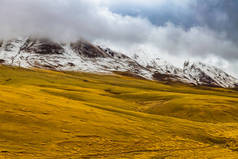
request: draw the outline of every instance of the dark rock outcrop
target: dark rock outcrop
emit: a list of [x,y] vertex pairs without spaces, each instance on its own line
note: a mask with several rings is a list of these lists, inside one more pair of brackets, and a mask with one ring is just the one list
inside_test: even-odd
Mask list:
[[104,58],[109,57],[109,55],[96,46],[93,45],[85,41],[81,41],[83,40],[76,42],[75,43],[71,43],[70,45],[73,51],[74,51],[80,55],[81,55],[88,58]]
[[15,46],[12,42],[13,41],[9,41],[3,46],[5,51],[14,51],[12,50],[16,47]]
[[58,43],[52,41],[48,39],[28,39],[25,43],[21,48],[21,50],[27,52],[31,53],[44,54],[63,54],[64,50],[64,48]]
[[153,75],[153,77],[155,80],[162,81],[178,81],[178,79],[179,77],[175,75],[169,74],[163,74],[159,72],[155,72]]
[[4,41],[0,40],[0,48],[3,46],[3,42]]

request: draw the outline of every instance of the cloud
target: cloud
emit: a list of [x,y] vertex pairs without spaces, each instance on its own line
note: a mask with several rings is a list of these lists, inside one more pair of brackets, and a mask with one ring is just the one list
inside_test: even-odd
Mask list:
[[114,39],[139,42],[145,35],[147,30],[151,28],[150,22],[146,19],[127,16],[123,16],[110,12],[107,7],[100,5],[101,3],[96,0],[54,0],[50,1],[46,0],[38,0],[34,1],[30,0],[2,0],[0,7],[0,27],[1,25],[0,36],[4,38],[8,37],[12,37],[30,35],[48,36],[56,39],[67,40],[78,39],[82,37],[92,40],[96,38]]
[[[109,45],[109,46],[127,53],[131,55],[134,53],[140,53],[150,57],[161,57],[177,65],[181,64],[184,59],[200,60],[207,61],[212,64],[216,65],[232,72],[238,67],[231,64],[238,61],[237,44],[232,35],[226,28],[233,28],[235,24],[229,25],[225,24],[231,20],[229,15],[235,12],[230,10],[230,5],[223,7],[215,0],[210,0],[206,3],[201,0],[152,0],[149,2],[145,0],[133,0],[131,1],[121,0],[116,1],[106,0],[35,0],[1,0],[0,11],[0,37],[5,38],[14,38],[17,36],[27,36],[31,35],[47,37],[62,41],[74,41],[83,38],[92,41],[99,41]],[[139,14],[127,14],[126,10],[122,11],[123,6],[134,6],[134,11]],[[213,8],[211,14],[204,15],[209,12],[207,8]],[[162,18],[164,19],[154,22],[153,19]],[[147,13],[151,8],[153,12]],[[157,11],[153,10],[157,6]],[[213,22],[218,26],[213,26]]]
[[120,48],[122,52],[126,52],[130,55],[137,54],[142,54],[145,58],[152,57],[161,57],[178,66],[183,64],[184,60],[198,61],[203,61],[213,65],[217,66],[226,70],[226,71],[236,73],[232,68],[231,64],[237,62],[238,56],[237,52],[238,48],[236,44],[232,40],[227,39],[226,34],[219,33],[208,28],[199,26],[190,28],[188,30],[180,26],[177,26],[171,23],[167,23],[166,25],[162,26],[152,26],[149,30],[144,38],[144,41],[137,43],[131,43],[123,45],[123,43],[115,41],[104,41],[105,44],[115,48],[116,49]]

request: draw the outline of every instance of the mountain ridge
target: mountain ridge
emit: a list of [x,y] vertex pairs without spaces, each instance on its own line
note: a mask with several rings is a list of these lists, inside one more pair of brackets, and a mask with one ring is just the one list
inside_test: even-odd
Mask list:
[[49,69],[64,71],[69,71],[100,72],[106,72],[110,73],[115,71],[128,72],[146,79],[152,80],[181,82],[186,84],[201,85],[216,87],[233,88],[238,86],[238,80],[220,69],[213,66],[210,66],[200,62],[193,63],[185,61],[183,68],[179,68],[159,58],[151,59],[146,61],[138,55],[130,57],[122,53],[117,52],[107,48],[103,48],[86,41],[82,40],[65,44],[66,43],[60,43],[49,39],[29,38],[17,38],[19,39],[4,41],[5,40],[0,41],[0,62],[1,64],[17,66],[27,68],[35,67]]

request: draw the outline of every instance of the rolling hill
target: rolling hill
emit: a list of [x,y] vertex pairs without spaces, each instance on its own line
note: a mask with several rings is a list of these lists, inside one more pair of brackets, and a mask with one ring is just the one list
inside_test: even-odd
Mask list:
[[118,72],[114,74],[100,73],[96,74],[64,71],[54,71],[39,69],[28,69],[6,66],[0,66],[0,73],[0,158],[106,158],[150,158],[154,159],[171,158],[238,158],[238,90],[201,86],[191,86],[173,82],[157,82],[131,76]]

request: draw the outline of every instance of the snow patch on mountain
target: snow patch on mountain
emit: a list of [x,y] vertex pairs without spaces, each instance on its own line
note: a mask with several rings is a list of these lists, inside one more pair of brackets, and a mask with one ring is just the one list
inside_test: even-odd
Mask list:
[[158,57],[147,57],[146,54],[140,55],[135,54],[134,56],[130,57],[122,53],[116,52],[108,48],[94,45],[86,41],[81,40],[77,42],[64,44],[52,41],[48,39],[19,38],[16,40],[4,41],[0,41],[0,63],[27,68],[35,67],[42,68],[69,71],[79,71],[99,73],[111,73],[116,71],[133,73],[132,74],[143,77],[150,80],[173,81],[192,84],[195,85],[205,85],[209,86],[233,88],[238,86],[238,80],[218,68],[204,64],[200,62],[197,63],[185,62],[183,68],[179,68]]
[[195,80],[196,80],[198,85],[209,85],[225,87],[230,87],[228,88],[236,87],[238,83],[238,80],[232,76],[228,74],[220,69],[214,66],[210,66],[206,64],[199,62],[192,63],[188,61],[184,63],[184,67],[183,69],[184,73],[188,75]]

